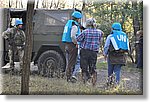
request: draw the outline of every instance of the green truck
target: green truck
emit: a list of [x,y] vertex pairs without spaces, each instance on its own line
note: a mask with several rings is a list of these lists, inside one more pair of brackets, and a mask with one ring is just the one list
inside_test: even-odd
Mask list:
[[[72,12],[76,9],[65,9],[61,10],[61,9],[56,10],[36,9],[34,10],[33,23],[33,43],[32,60],[38,67],[38,73],[44,76],[53,77],[59,77],[65,70],[66,64],[65,55],[64,42],[63,44],[61,40],[62,36],[64,27],[67,21],[67,20],[71,19],[71,16]],[[4,9],[0,9],[1,15],[1,25],[4,25],[0,28],[1,30],[0,34],[1,33],[9,27],[13,26],[12,21],[13,23],[13,19],[20,18],[21,18],[24,24],[23,25],[23,30],[25,30],[26,24],[26,10],[22,9],[18,9],[2,8]],[[2,58],[2,64],[6,64],[9,61],[8,56],[8,42],[5,40],[1,38],[0,39],[2,39],[1,44],[4,46],[0,48],[4,50],[2,50],[0,51],[4,54],[1,54]],[[85,21],[85,17],[83,17],[81,24]],[[17,61],[17,57],[14,57],[15,61]]]

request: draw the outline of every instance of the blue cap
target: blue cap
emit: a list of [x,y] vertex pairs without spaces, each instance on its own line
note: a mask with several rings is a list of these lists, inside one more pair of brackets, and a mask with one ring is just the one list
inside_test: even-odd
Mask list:
[[82,17],[82,14],[80,12],[76,11],[75,11],[72,13],[72,17],[79,19],[83,18]]
[[15,21],[15,25],[17,26],[18,25],[22,25],[23,24],[22,20],[18,19]]
[[115,30],[117,30],[121,31],[122,29],[121,24],[117,22],[112,24],[112,28]]

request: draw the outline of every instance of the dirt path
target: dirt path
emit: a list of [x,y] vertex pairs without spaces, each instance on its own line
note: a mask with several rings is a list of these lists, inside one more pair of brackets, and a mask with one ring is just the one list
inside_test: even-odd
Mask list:
[[[31,75],[30,78],[30,86],[31,94],[39,94],[37,93],[44,94],[84,94],[116,94],[111,90],[107,90],[103,87],[106,85],[107,74],[107,70],[106,68],[104,69],[98,69],[97,71],[98,73],[97,78],[97,82],[95,87],[94,88],[90,85],[85,85],[80,81],[79,81],[76,83],[69,83],[65,80],[67,79],[50,78],[42,77],[38,75]],[[143,90],[142,71],[138,69],[134,68],[130,68],[130,70],[126,70],[124,67],[121,72],[121,79],[119,91],[118,90],[117,94],[142,94],[143,92]],[[1,74],[1,79],[3,78],[3,94],[19,94],[20,90],[21,80],[21,76],[19,75],[12,75],[8,73],[9,74]],[[33,71],[37,70],[37,66],[33,66],[31,63],[32,68],[30,69]],[[104,59],[100,58],[99,57],[98,62],[104,62]],[[20,64],[16,64],[16,68],[20,68],[17,66]]]

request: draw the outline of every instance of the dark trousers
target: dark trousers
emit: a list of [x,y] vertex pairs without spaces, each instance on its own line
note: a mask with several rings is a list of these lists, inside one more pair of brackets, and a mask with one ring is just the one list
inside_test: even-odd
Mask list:
[[85,79],[89,79],[91,75],[95,73],[96,72],[96,68],[97,56],[97,52],[89,50],[83,49],[81,49],[80,54],[80,64],[82,71],[82,72],[84,75],[85,73],[87,78]]
[[138,55],[137,68],[143,68],[143,47],[140,46],[138,50]]
[[78,50],[75,44],[71,43],[67,43],[65,44],[66,58],[66,74],[67,78],[71,78],[74,65],[75,65],[77,57],[77,52]]

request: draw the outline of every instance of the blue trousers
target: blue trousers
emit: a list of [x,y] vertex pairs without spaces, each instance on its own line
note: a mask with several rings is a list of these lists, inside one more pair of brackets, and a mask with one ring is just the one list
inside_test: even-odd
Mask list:
[[73,76],[77,77],[78,72],[79,74],[80,68],[80,55],[78,54],[76,63],[74,69],[73,74],[72,72],[72,76]]
[[119,85],[120,80],[120,76],[121,70],[122,65],[120,64],[111,64],[108,58],[108,77],[112,75],[114,72],[116,77],[116,81]]

